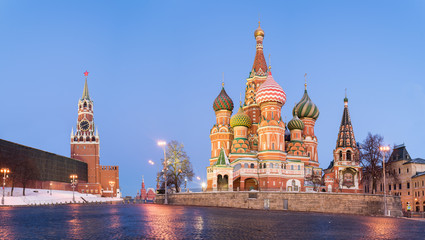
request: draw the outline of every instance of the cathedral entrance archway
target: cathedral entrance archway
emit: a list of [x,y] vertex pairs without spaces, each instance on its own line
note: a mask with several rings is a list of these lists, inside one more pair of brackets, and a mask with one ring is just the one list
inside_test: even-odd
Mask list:
[[245,191],[256,190],[258,190],[258,184],[257,179],[251,178],[247,178],[249,179],[245,179]]
[[218,175],[217,180],[217,190],[220,191],[227,191],[228,189],[228,175],[224,175],[223,177],[220,173],[220,175]]
[[244,190],[240,188],[240,183],[241,179],[239,176],[237,179],[233,181],[233,190],[235,191],[242,190]]

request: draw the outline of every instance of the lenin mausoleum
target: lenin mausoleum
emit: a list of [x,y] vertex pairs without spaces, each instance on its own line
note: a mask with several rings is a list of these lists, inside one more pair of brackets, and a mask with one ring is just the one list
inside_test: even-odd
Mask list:
[[[256,53],[253,65],[246,82],[245,96],[236,113],[232,116],[234,105],[232,99],[227,95],[224,86],[212,105],[216,116],[216,121],[210,132],[211,146],[211,152],[210,165],[207,169],[207,191],[248,191],[252,190],[267,191],[283,191],[300,192],[317,191],[362,193],[361,178],[362,173],[358,157],[358,147],[355,140],[348,109],[348,98],[344,98],[344,109],[333,160],[327,170],[320,169],[317,150],[318,140],[314,130],[319,116],[319,109],[309,97],[306,83],[303,95],[292,111],[293,117],[288,123],[282,121],[281,110],[286,101],[286,94],[282,87],[273,77],[271,67],[267,67],[263,51],[263,41],[265,33],[260,26],[254,32],[256,43]],[[319,187],[315,181],[318,177],[320,180]]]
[[78,184],[76,190],[83,193],[88,193],[106,196],[120,196],[119,179],[119,170],[118,166],[104,166],[100,165],[99,149],[100,143],[99,135],[95,127],[93,114],[94,104],[90,97],[87,82],[88,71],[85,72],[85,83],[82,97],[78,102],[78,116],[76,129],[71,131],[71,158],[58,155],[4,140],[0,140],[0,168],[7,168],[11,171],[7,186],[24,187],[30,188],[62,190],[72,190],[70,182],[70,175],[77,175]]

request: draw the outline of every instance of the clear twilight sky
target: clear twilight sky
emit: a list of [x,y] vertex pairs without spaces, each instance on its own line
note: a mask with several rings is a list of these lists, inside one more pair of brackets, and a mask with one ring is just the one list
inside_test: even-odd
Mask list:
[[[84,83],[84,70],[90,72],[88,79],[90,96],[94,102],[94,119],[101,137],[101,165],[120,165],[120,185],[124,195],[134,196],[140,187],[143,174],[147,187],[154,187],[162,151],[156,144],[158,140],[177,140],[184,143],[197,175],[205,182],[210,150],[209,132],[215,121],[212,103],[220,91],[223,71],[226,91],[233,100],[237,111],[240,94],[244,93],[246,79],[253,65],[256,43],[253,35],[260,14],[261,28],[265,31],[264,50],[266,60],[271,53],[273,77],[287,93],[287,101],[281,110],[288,121],[292,118],[291,111],[295,103],[301,99],[304,89],[304,73],[308,74],[308,93],[321,112],[315,128],[319,143],[319,163],[325,169],[331,161],[343,110],[344,88],[348,89],[349,107],[356,140],[362,142],[368,133],[381,134],[388,145],[404,143],[412,157],[425,157],[425,1],[237,1],[13,1],[0,0],[0,98],[2,113],[0,120],[0,138],[65,156],[70,156],[70,132],[76,125],[78,100],[82,94]],[[189,186],[198,187],[200,182],[195,179]],[[148,159],[157,162],[154,166],[148,165]]]

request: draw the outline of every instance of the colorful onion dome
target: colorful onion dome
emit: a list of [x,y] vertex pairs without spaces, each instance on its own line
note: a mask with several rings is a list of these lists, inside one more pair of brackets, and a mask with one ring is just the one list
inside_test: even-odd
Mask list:
[[285,104],[286,100],[286,94],[283,90],[281,86],[273,79],[271,72],[271,70],[269,69],[267,78],[265,82],[260,86],[256,94],[256,101],[259,105],[260,104],[264,102],[278,102],[282,104],[282,105]]
[[243,111],[242,107],[241,105],[238,111],[235,115],[231,117],[230,121],[230,125],[232,128],[238,126],[244,126],[249,128],[252,124],[252,122],[249,116]]
[[259,25],[257,29],[255,30],[254,35],[255,37],[260,36],[264,37],[264,33],[265,34],[263,30],[262,30],[260,26],[260,22],[259,21]]
[[303,96],[299,103],[296,104],[293,110],[293,116],[297,115],[300,118],[311,118],[317,120],[317,119],[319,115],[319,110],[318,108],[312,101],[309,97],[307,92],[306,88]]
[[214,101],[213,106],[214,111],[225,110],[232,111],[234,107],[232,99],[228,96],[224,88],[225,87],[223,87],[220,93]]
[[297,115],[295,115],[292,120],[288,122],[288,127],[290,131],[291,129],[291,131],[295,129],[303,130],[304,128],[304,123],[299,119]]

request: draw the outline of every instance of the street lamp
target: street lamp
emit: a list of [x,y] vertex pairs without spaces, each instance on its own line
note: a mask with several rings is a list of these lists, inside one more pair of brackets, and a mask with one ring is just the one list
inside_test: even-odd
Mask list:
[[114,181],[109,181],[109,184],[111,188],[111,198],[113,198],[113,194],[114,192],[113,188],[115,183]]
[[387,216],[387,211],[386,194],[386,181],[385,164],[385,155],[390,149],[390,147],[388,146],[380,146],[379,148],[382,154],[383,162],[383,182],[384,200],[384,208],[385,214],[383,215]]
[[86,185],[86,196],[88,196],[88,185]]
[[164,204],[168,204],[167,191],[167,164],[166,153],[165,149],[166,143],[165,141],[158,141],[158,146],[161,146],[163,148],[164,156],[164,183],[165,193]]
[[71,176],[70,174],[71,182],[71,186],[73,190],[73,201],[75,204],[75,193],[74,195],[75,188],[78,182],[77,177],[78,179],[78,176],[74,174],[72,174]]
[[202,182],[201,186],[202,188],[203,193],[204,192],[206,187],[206,183],[204,182]]
[[50,182],[49,186],[50,184],[50,194],[52,197],[52,182]]
[[187,182],[188,180],[186,176],[184,180],[185,180],[185,192],[187,192]]
[[2,201],[2,205],[4,205],[5,189],[5,185],[6,177],[8,177],[7,173],[8,175],[10,172],[11,171],[7,168],[1,168],[0,172],[3,173],[3,190]]

